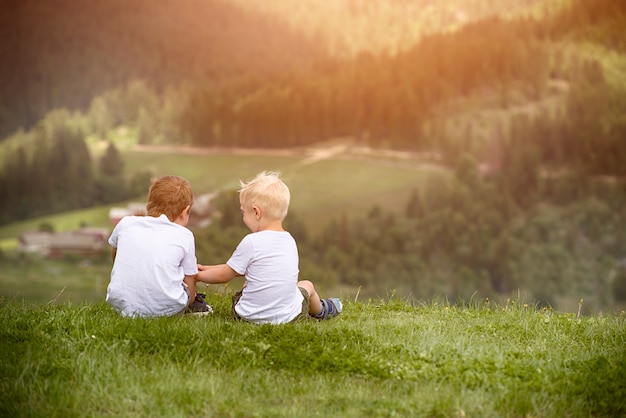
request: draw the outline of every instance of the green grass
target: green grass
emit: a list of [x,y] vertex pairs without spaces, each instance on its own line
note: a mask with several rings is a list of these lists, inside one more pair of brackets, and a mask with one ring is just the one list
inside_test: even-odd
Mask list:
[[17,257],[0,260],[0,297],[19,300],[24,299],[36,303],[44,304],[52,300],[63,302],[83,303],[81,302],[99,303],[104,300],[110,279],[111,266],[109,254],[106,254],[106,262],[82,260],[77,257],[73,259],[44,259],[40,257]]
[[626,339],[624,315],[576,318],[576,314],[534,309],[518,301],[499,304],[482,300],[465,307],[433,303],[415,306],[399,300],[356,302],[345,301],[344,314],[333,321],[259,326],[230,320],[228,294],[216,291],[208,296],[216,311],[213,316],[145,319],[123,319],[104,304],[31,304],[23,301],[0,299],[1,343],[0,416],[49,417],[113,416],[188,417],[290,417],[339,416],[343,417],[390,416],[409,417],[614,417],[626,414]]
[[155,175],[176,174],[184,177],[189,180],[196,193],[205,193],[217,190],[237,188],[239,179],[246,179],[252,177],[262,170],[276,170],[281,171],[300,160],[295,157],[288,157],[265,155],[202,154],[172,153],[164,153],[152,151],[134,151],[130,150],[123,153],[127,173],[149,171]]
[[46,223],[54,226],[56,231],[63,231],[79,229],[84,225],[103,227],[110,227],[111,225],[108,215],[111,206],[100,206],[87,209],[79,210],[41,217],[13,223],[0,227],[0,240],[6,240],[18,237],[21,232],[28,231],[34,231],[39,230],[40,225]]

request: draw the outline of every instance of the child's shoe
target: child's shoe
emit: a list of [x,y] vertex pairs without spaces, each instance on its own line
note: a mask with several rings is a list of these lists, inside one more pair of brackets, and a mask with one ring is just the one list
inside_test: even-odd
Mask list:
[[341,314],[342,310],[342,305],[341,301],[337,298],[329,298],[321,300],[322,310],[318,316],[314,317],[319,320],[324,320],[331,319]]
[[202,293],[197,293],[194,301],[186,310],[186,314],[192,314],[198,316],[208,315],[214,312],[213,311],[212,307],[205,302],[206,295]]

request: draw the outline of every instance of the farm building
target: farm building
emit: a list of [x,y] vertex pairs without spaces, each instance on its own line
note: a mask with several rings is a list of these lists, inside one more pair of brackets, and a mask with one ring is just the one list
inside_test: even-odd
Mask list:
[[76,254],[86,256],[91,256],[98,255],[106,245],[109,233],[108,229],[92,228],[84,228],[76,231],[56,232],[32,231],[22,233],[18,239],[18,250],[27,253],[36,253],[46,257],[60,257],[69,254]]
[[130,215],[139,216],[146,216],[146,203],[130,203],[125,207],[114,207],[109,210],[109,218],[113,227],[125,216],[132,216]]

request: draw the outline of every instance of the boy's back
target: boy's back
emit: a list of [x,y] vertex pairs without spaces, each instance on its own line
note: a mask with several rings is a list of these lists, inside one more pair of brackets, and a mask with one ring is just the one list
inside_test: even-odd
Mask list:
[[298,252],[296,243],[293,237],[287,231],[278,231],[267,230],[249,234],[243,239],[226,264],[240,275],[245,275],[246,285],[235,308],[238,315],[252,322],[265,323],[269,322],[276,323],[287,322],[300,313],[302,304],[302,296],[297,286],[299,270],[298,265]]
[[106,300],[113,307],[126,316],[155,316],[172,315],[182,311],[187,306],[188,295],[183,286],[182,282],[184,275],[194,275],[197,271],[197,264],[193,234],[190,230],[169,220],[165,214],[158,217],[146,216],[129,216],[122,219],[114,230],[108,244],[117,249]]

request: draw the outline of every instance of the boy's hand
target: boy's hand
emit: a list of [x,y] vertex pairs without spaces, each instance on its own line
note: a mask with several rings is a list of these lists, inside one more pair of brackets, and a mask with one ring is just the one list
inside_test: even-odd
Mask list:
[[214,265],[204,265],[198,264],[198,271],[197,280],[205,283],[212,284],[226,283],[238,274],[226,264]]

